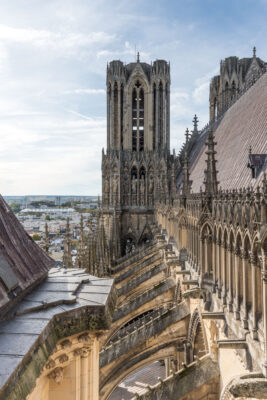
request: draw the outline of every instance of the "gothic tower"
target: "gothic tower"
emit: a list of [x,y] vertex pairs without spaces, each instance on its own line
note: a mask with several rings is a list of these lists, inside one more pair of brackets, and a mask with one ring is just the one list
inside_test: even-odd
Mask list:
[[[107,232],[112,240],[119,241],[120,253],[124,254],[139,245],[152,239],[151,225],[154,220],[154,206],[157,201],[167,196],[169,188],[167,173],[170,151],[170,66],[165,60],[157,60],[151,65],[141,62],[138,54],[137,61],[126,65],[117,60],[110,62],[107,69],[107,149],[102,158],[102,207]],[[118,238],[113,237],[113,231],[118,232]]]

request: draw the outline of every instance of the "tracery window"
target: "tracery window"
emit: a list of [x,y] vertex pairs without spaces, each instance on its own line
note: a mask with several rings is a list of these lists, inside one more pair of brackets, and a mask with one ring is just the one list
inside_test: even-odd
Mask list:
[[139,81],[137,81],[133,89],[132,96],[132,151],[144,151],[144,90],[141,85]]

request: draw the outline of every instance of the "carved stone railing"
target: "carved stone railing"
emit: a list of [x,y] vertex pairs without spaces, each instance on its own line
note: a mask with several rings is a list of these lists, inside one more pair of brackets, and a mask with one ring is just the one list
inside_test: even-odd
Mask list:
[[118,340],[107,347],[100,352],[100,368],[108,364],[117,358],[126,353],[131,352],[132,349],[136,348],[147,341],[150,338],[158,335],[170,326],[182,320],[190,315],[190,310],[187,303],[183,302],[169,309],[163,311],[157,316],[148,321],[144,321],[144,325],[142,325]]
[[[152,387],[148,386],[148,390],[144,394],[140,395],[136,394],[131,400],[160,400],[165,399],[172,400],[176,400],[180,398],[184,398],[186,395],[195,391],[194,396],[189,398],[199,399],[196,392],[201,389],[206,390],[206,397],[203,397],[203,391],[200,391],[201,398],[212,398],[218,398],[219,390],[219,377],[220,373],[218,363],[212,360],[210,356],[207,355],[176,372],[173,372],[170,376],[163,380],[159,378],[159,383]],[[211,395],[211,387],[213,392]]]

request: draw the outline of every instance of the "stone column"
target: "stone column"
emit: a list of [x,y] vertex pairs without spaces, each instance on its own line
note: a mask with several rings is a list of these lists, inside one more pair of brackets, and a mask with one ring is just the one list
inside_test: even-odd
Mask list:
[[165,358],[165,377],[168,378],[166,377],[170,376],[171,365],[170,361],[170,357],[166,357],[168,358]]
[[263,315],[264,329],[263,327],[264,333],[264,355],[263,372],[266,378],[267,378],[267,255],[262,252],[263,254],[261,258],[262,268],[261,278],[262,278],[263,299]]
[[199,243],[200,247],[199,258],[200,258],[199,265],[199,273],[202,277],[204,272],[205,267],[205,263],[203,262],[204,254],[205,254],[204,251],[204,243],[205,239],[204,238],[200,238]]
[[222,286],[222,296],[223,304],[226,305],[226,297],[227,293],[226,292],[226,248],[227,244],[225,243],[223,243],[221,247],[222,251],[222,281],[223,279]]
[[89,354],[89,349],[86,347],[85,346],[82,350],[81,359],[81,400],[88,400],[89,398],[89,387],[88,383],[89,379],[88,375],[89,371],[89,362],[88,358]]
[[247,256],[244,251],[243,249],[241,255],[242,260],[243,278],[243,293],[242,312],[242,322],[243,328],[248,329],[248,322],[247,317],[248,319],[247,306],[247,289],[246,270]]
[[256,284],[256,267],[257,269],[255,253],[254,255],[252,251],[250,255],[251,270],[252,290],[252,327],[251,334],[253,339],[257,339],[257,316],[256,289],[257,291]]
[[215,291],[215,286],[217,277],[216,264],[217,248],[216,244],[216,240],[215,237],[213,241],[212,239],[212,262],[213,280],[213,291]]
[[239,265],[239,252],[237,248],[234,253],[234,263],[235,283],[235,290],[234,309],[235,320],[240,320],[240,302],[239,283],[240,276]]
[[216,250],[217,266],[217,270],[218,288],[218,298],[221,298],[222,286],[221,275],[222,277],[221,266],[222,268],[221,263],[220,253],[221,251],[221,241],[219,240],[217,241],[216,242]]
[[233,267],[232,262],[232,253],[231,248],[229,245],[227,248],[228,261],[228,265],[229,283],[229,287],[227,303],[228,303],[228,311],[231,312],[233,311],[233,292],[232,271]]
[[204,240],[204,266],[205,264],[204,272],[207,273],[208,273],[208,240],[206,237]]

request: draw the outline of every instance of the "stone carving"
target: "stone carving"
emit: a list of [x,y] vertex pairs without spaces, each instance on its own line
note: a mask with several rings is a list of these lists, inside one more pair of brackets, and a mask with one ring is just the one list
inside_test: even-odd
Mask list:
[[140,204],[143,205],[145,204],[145,181],[144,176],[142,176],[140,182]]
[[63,369],[62,367],[58,367],[56,368],[55,368],[52,372],[48,374],[48,378],[53,379],[54,379],[57,384],[61,384],[61,383],[63,379]]
[[67,353],[66,355],[65,353],[61,355],[57,358],[60,363],[64,363],[68,361],[69,360],[69,356],[68,358]]
[[56,365],[55,361],[51,359],[46,363],[46,368],[49,369],[54,368]]
[[65,340],[62,342],[61,342],[60,346],[61,344],[62,349],[66,349],[71,347],[72,344],[70,340],[67,339]]
[[78,341],[81,342],[90,342],[90,338],[88,333],[84,333],[78,336]]
[[82,352],[82,348],[78,348],[73,351],[74,356],[81,356]]

